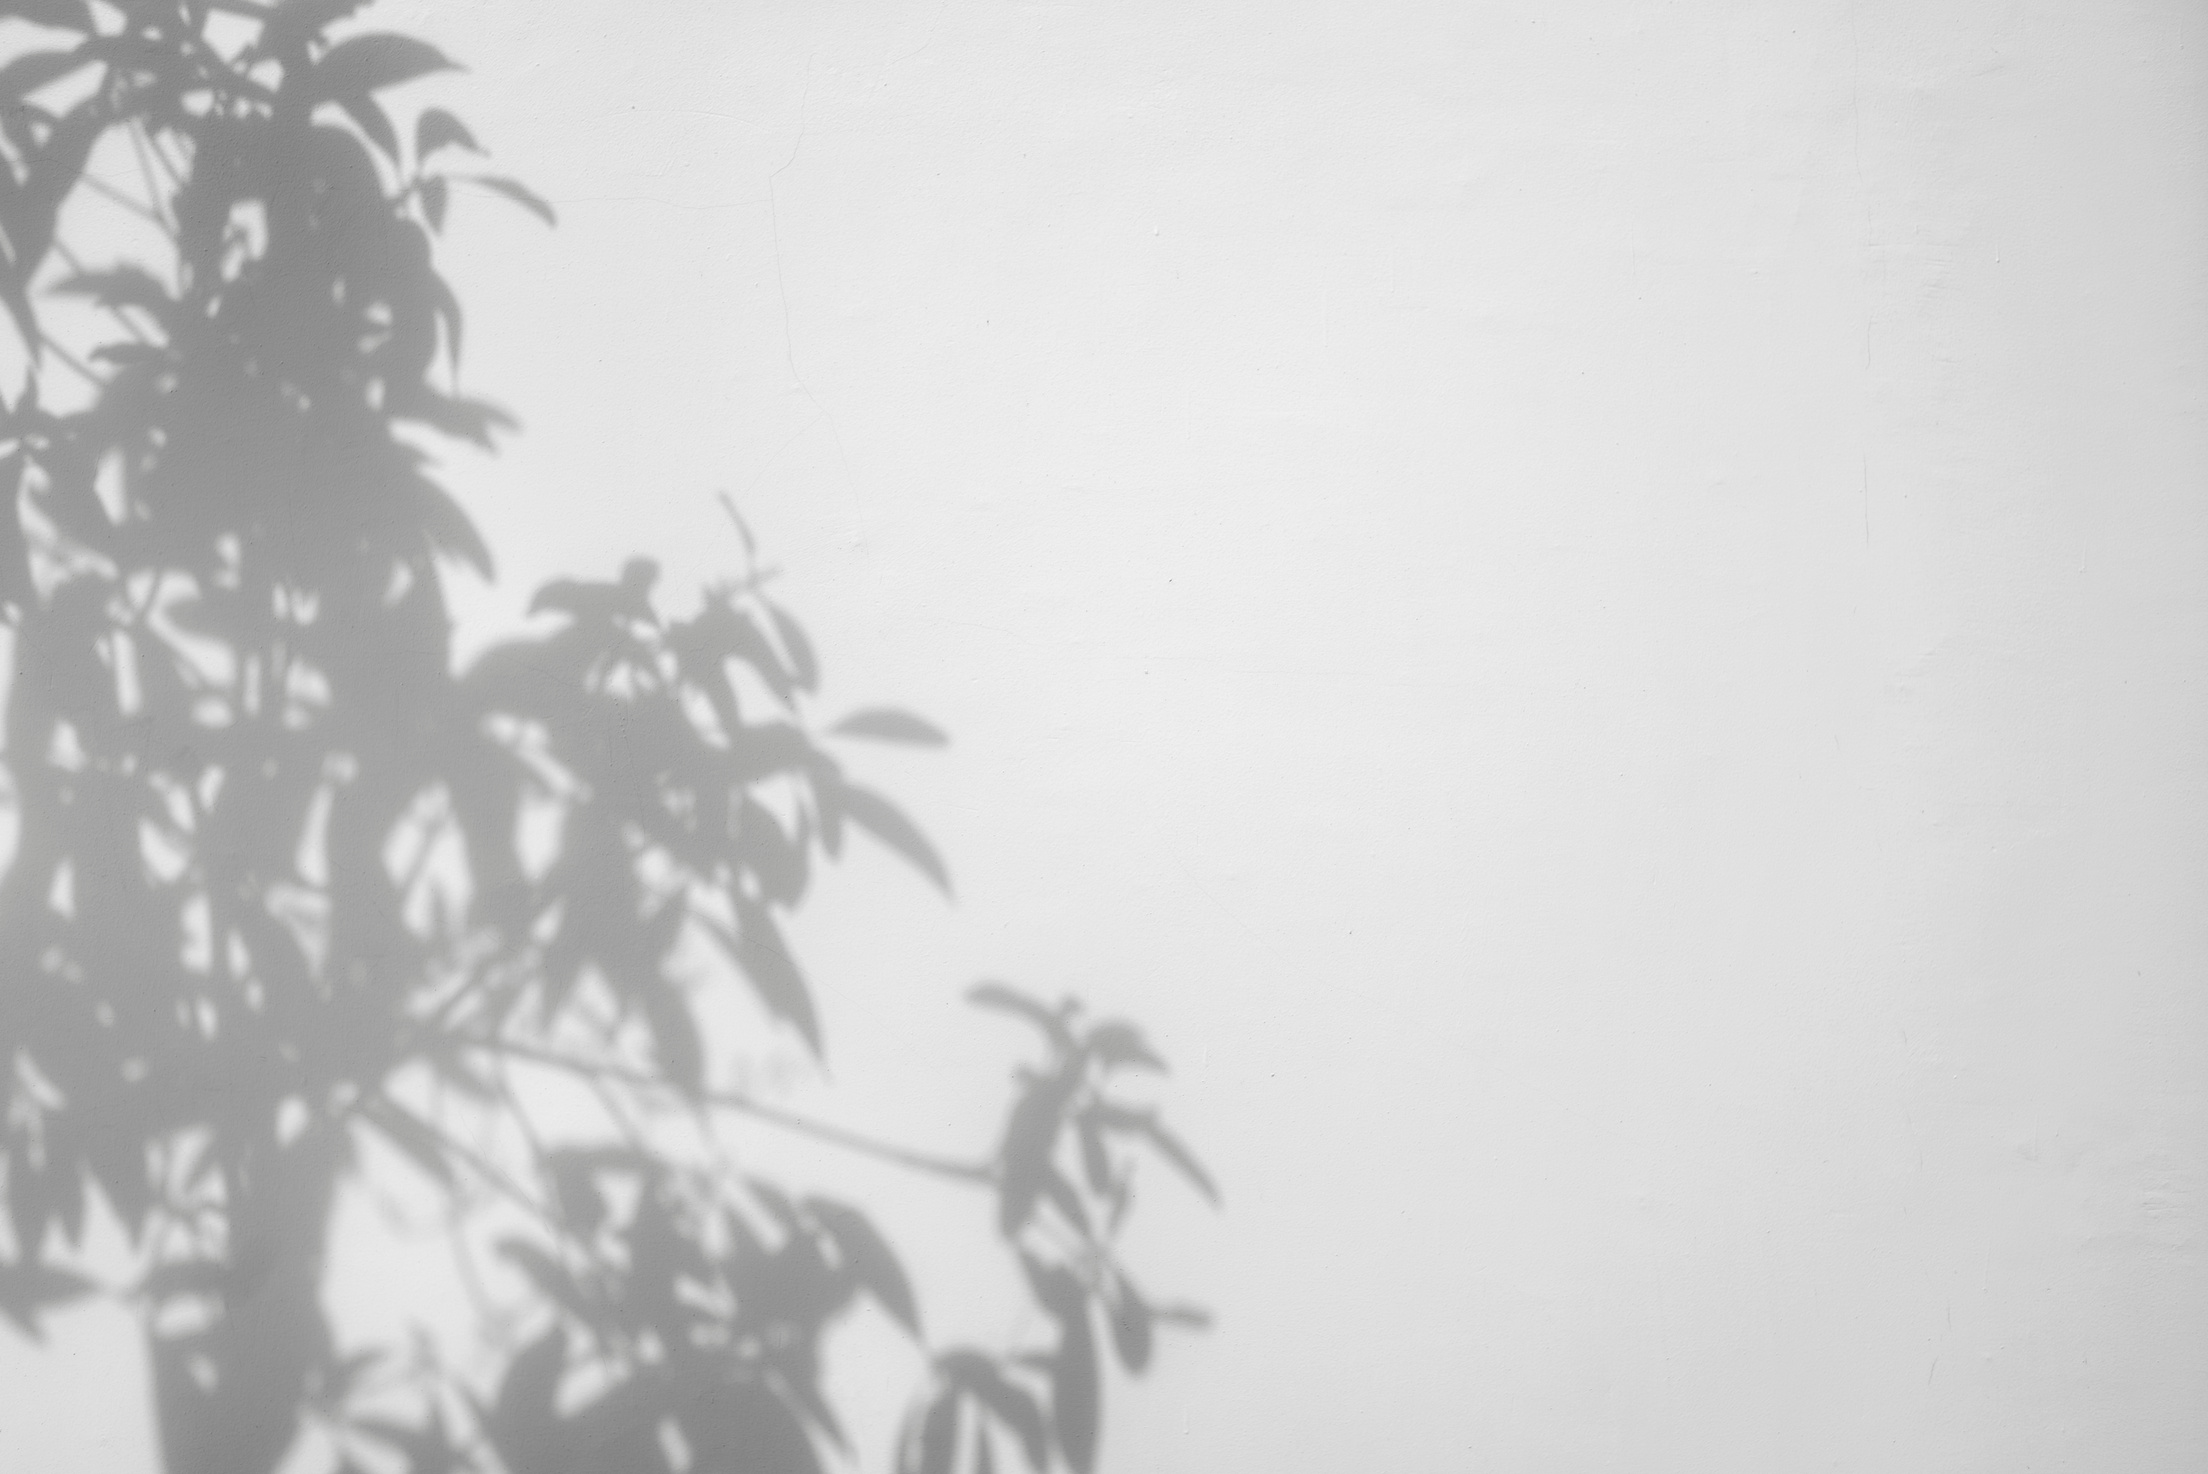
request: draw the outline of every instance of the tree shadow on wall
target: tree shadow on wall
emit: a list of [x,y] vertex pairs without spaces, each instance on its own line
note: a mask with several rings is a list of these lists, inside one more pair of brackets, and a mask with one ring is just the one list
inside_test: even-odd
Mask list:
[[[456,194],[474,189],[552,218],[524,187],[474,168],[481,151],[457,117],[431,108],[400,133],[383,95],[450,63],[416,38],[330,31],[352,0],[19,0],[0,8],[0,289],[19,347],[0,421],[0,596],[13,653],[4,738],[14,843],[0,887],[0,1059],[7,1071],[0,1313],[34,1336],[42,1309],[102,1287],[139,1310],[152,1354],[160,1445],[170,1474],[267,1474],[277,1470],[814,1471],[847,1442],[821,1381],[824,1337],[860,1305],[904,1327],[926,1367],[893,1459],[910,1471],[1095,1463],[1106,1356],[1143,1371],[1158,1327],[1202,1318],[1139,1292],[1113,1250],[1143,1162],[1212,1185],[1141,1093],[1162,1065],[1135,1027],[986,983],[971,998],[1028,1026],[1034,1046],[993,1149],[964,1159],[875,1142],[718,1087],[697,983],[746,989],[764,1024],[821,1047],[810,989],[781,932],[814,867],[859,832],[948,887],[942,862],[909,819],[845,772],[840,741],[940,742],[926,722],[886,708],[812,725],[818,662],[801,628],[749,570],[669,613],[644,559],[610,582],[560,580],[537,593],[532,630],[456,668],[443,580],[454,565],[490,577],[489,550],[433,474],[439,441],[491,446],[504,417],[455,389],[463,314],[432,256]],[[934,1347],[900,1260],[861,1209],[774,1184],[733,1158],[712,1123],[734,1112],[995,1195],[997,1229],[1048,1329],[1034,1344]],[[482,1361],[459,1365],[433,1343],[349,1345],[325,1313],[326,1247],[341,1191],[365,1175],[403,1174],[446,1213],[456,1243],[494,1241],[508,1287]],[[128,1234],[135,1263],[127,1284],[96,1287],[75,1256],[95,1197]],[[542,1104],[564,1089],[597,1126],[550,1131]],[[94,261],[91,225],[135,246]]]

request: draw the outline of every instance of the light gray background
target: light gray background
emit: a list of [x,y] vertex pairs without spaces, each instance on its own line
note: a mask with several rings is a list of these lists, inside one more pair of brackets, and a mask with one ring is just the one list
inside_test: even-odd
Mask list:
[[[955,908],[870,857],[831,882],[799,930],[828,1004],[839,1088],[803,1093],[843,1121],[952,1146],[985,1133],[1010,1040],[954,1001],[983,972],[1084,993],[1148,1020],[1179,1067],[1173,1107],[1227,1184],[1223,1217],[1159,1191],[1137,1261],[1220,1311],[1215,1334],[1170,1345],[1151,1384],[1108,1393],[1106,1467],[1118,1471],[2189,1471],[2208,1466],[2208,1276],[2201,1245],[2208,1130],[2208,429],[2202,418],[2208,323],[2208,11],[2193,3],[1402,3],[945,0],[388,4],[380,22],[441,40],[474,74],[429,86],[563,212],[556,234],[482,201],[457,206],[451,262],[470,311],[471,378],[527,423],[502,459],[459,468],[512,581],[468,606],[488,630],[543,576],[655,553],[680,583],[726,570],[735,546],[711,492],[735,493],[827,657],[836,702],[903,701],[954,730],[951,752],[870,765],[944,845],[960,884]],[[142,1373],[121,1320],[83,1313],[41,1358],[0,1343],[0,1468],[132,1470],[144,1452]],[[957,1247],[979,1209],[922,1193],[891,1200],[942,1324],[1003,1329]],[[846,1375],[861,1389],[906,1367],[860,1333]]]

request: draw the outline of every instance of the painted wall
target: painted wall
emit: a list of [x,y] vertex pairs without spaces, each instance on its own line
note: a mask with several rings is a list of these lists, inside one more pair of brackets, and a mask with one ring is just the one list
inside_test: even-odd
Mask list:
[[[956,1143],[986,1122],[1006,1042],[954,1001],[983,972],[1086,993],[1150,1020],[1175,1061],[1180,1116],[1227,1184],[1225,1215],[1159,1199],[1151,1279],[1208,1298],[1222,1319],[1108,1411],[1106,1467],[1128,1474],[1235,1470],[2186,1471],[2208,1467],[2208,905],[2208,70],[2208,11],[2180,0],[1745,4],[883,0],[725,5],[385,1],[384,22],[435,36],[476,70],[442,91],[563,214],[558,232],[476,205],[456,229],[474,380],[527,423],[509,454],[462,470],[512,582],[470,606],[488,629],[542,576],[652,551],[684,579],[719,571],[735,548],[711,492],[735,493],[815,631],[838,699],[903,701],[953,729],[952,752],[877,765],[953,860],[955,908],[872,860],[851,865],[804,926],[846,1087],[808,1092],[852,1123]],[[0,1469],[129,1469],[129,1342],[88,1318],[45,1360],[0,1347]],[[911,1198],[900,1229],[920,1260],[957,1240],[961,1205]]]

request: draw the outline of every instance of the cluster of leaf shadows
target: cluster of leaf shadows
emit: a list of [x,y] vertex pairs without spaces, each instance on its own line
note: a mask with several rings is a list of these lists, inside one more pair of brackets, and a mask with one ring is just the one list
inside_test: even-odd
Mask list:
[[[6,1205],[0,1312],[35,1336],[41,1311],[95,1289],[80,1254],[94,1200],[127,1235],[136,1268],[113,1292],[138,1308],[151,1352],[159,1446],[169,1474],[266,1474],[281,1469],[542,1474],[810,1471],[853,1456],[822,1382],[823,1337],[868,1302],[914,1337],[927,1367],[892,1458],[912,1474],[1095,1463],[1106,1345],[1130,1373],[1148,1364],[1156,1327],[1202,1317],[1145,1299],[1113,1252],[1137,1165],[1163,1162],[1209,1195],[1209,1180],[1130,1085],[1162,1066],[1133,1027],[985,983],[971,997],[1033,1028],[999,1143],[969,1161],[871,1142],[711,1084],[718,1048],[698,988],[738,987],[762,1022],[820,1047],[815,1011],[779,924],[854,830],[943,880],[927,840],[830,750],[843,740],[938,741],[921,720],[873,708],[819,731],[805,717],[819,672],[802,630],[747,573],[668,613],[642,559],[613,581],[548,585],[527,633],[458,665],[443,581],[456,564],[490,575],[488,550],[434,476],[439,441],[490,445],[503,417],[456,391],[462,316],[431,249],[457,193],[473,187],[551,216],[522,186],[468,168],[481,151],[451,113],[424,110],[401,135],[383,95],[449,63],[424,41],[356,29],[350,0],[12,0],[0,7],[0,291],[21,350],[0,410],[0,602],[12,655],[3,747],[12,846],[0,884],[0,1170]],[[737,1161],[715,1125],[733,1111],[993,1193],[997,1232],[1039,1310],[1040,1338],[993,1349],[932,1346],[900,1260],[859,1208],[781,1187]],[[332,1220],[347,1187],[398,1171],[465,1223],[498,1221],[508,1297],[482,1359],[463,1365],[426,1336],[391,1346],[346,1343],[325,1307]],[[549,1135],[537,1116],[550,1080],[597,1102],[599,1127]],[[138,247],[87,261],[93,227]]]

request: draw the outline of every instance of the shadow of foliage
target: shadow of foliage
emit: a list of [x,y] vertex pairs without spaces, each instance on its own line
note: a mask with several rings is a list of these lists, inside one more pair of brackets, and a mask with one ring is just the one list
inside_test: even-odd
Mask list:
[[[1127,1083],[1163,1067],[1134,1027],[984,983],[972,998],[1031,1027],[1040,1056],[1018,1075],[1001,1141],[969,1160],[880,1143],[718,1087],[687,958],[748,989],[769,1023],[820,1049],[811,989],[781,930],[818,864],[860,833],[948,890],[947,870],[914,823],[846,771],[845,743],[941,741],[920,718],[879,708],[816,725],[817,656],[753,571],[670,611],[647,559],[610,581],[558,580],[537,593],[530,630],[457,666],[443,590],[450,567],[491,575],[490,550],[434,474],[438,440],[493,445],[506,417],[455,389],[463,312],[435,265],[435,241],[464,191],[553,217],[526,187],[485,171],[466,125],[438,108],[398,125],[388,92],[451,64],[422,39],[358,29],[356,0],[13,0],[0,9],[0,287],[22,370],[0,406],[0,604],[13,654],[3,749],[15,840],[0,887],[0,1060],[7,1070],[0,1312],[31,1335],[43,1310],[96,1289],[75,1260],[95,1193],[130,1237],[153,1366],[160,1443],[171,1474],[267,1474],[270,1470],[809,1471],[849,1450],[820,1378],[824,1334],[865,1302],[926,1349],[930,1370],[894,1456],[900,1472],[1094,1466],[1107,1346],[1127,1373],[1147,1367],[1157,1327],[1201,1319],[1143,1297],[1111,1249],[1145,1154],[1211,1194],[1209,1177]],[[1051,1331],[1040,1345],[932,1348],[901,1260],[864,1212],[675,1147],[668,1122],[708,1123],[734,1112],[995,1195],[998,1231]],[[345,1346],[322,1306],[331,1218],[346,1185],[403,1163],[463,1236],[474,1224],[530,1292],[486,1372],[456,1370],[428,1347]],[[529,1106],[546,1079],[582,1086],[602,1107],[602,1132],[548,1139]],[[69,228],[93,204],[131,220],[141,249],[89,264]]]

